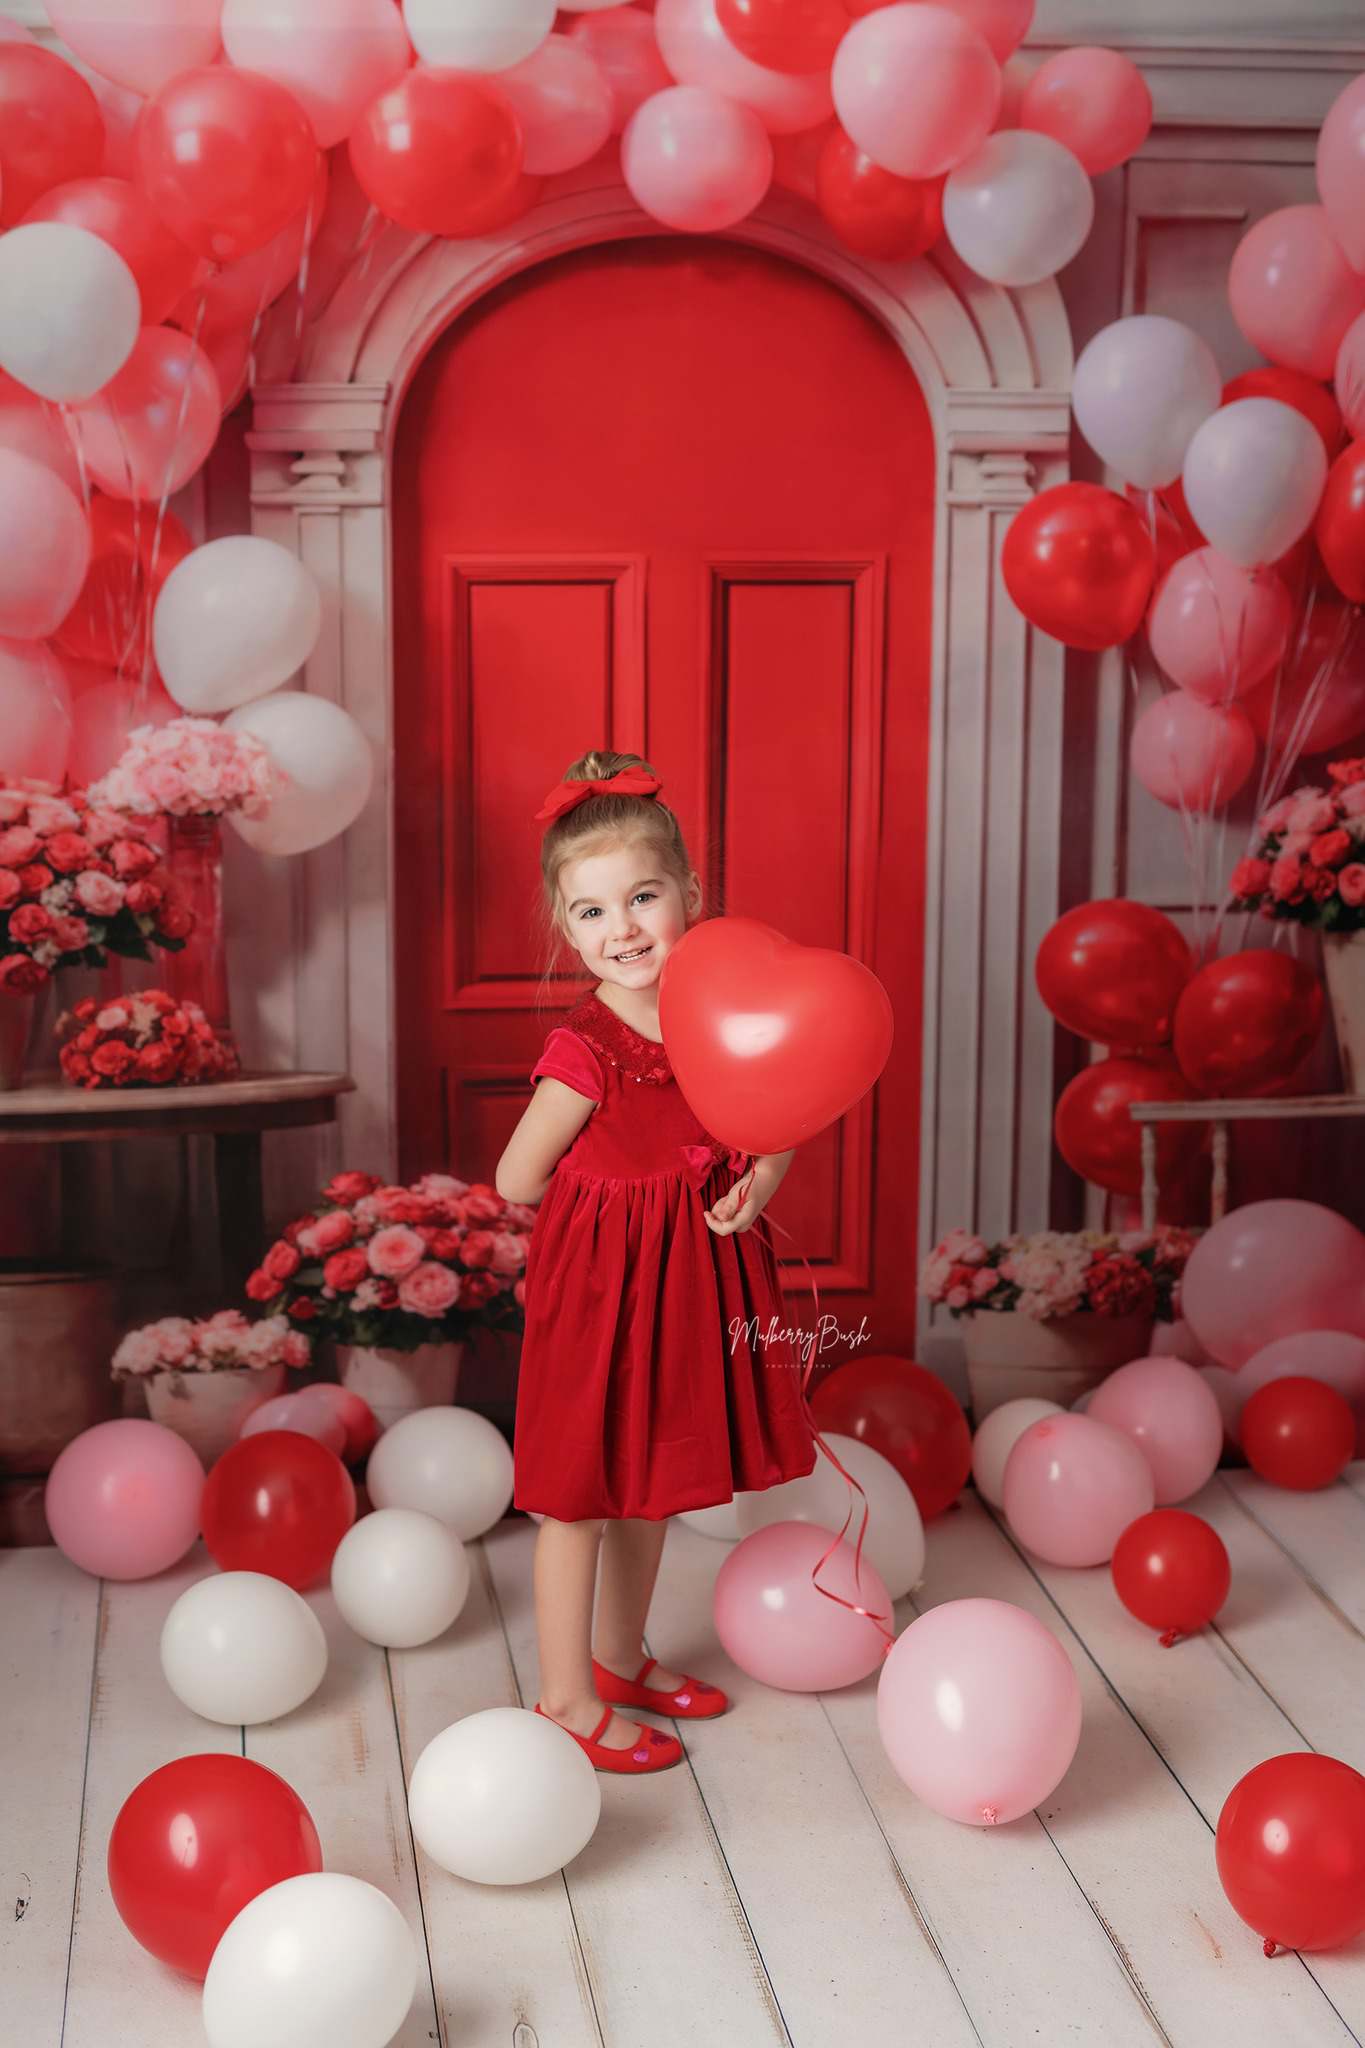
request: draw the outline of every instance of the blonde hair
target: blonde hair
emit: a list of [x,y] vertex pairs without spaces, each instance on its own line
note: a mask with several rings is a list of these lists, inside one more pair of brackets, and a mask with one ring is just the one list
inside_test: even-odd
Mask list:
[[[635,843],[645,844],[662,873],[676,880],[685,900],[693,869],[678,818],[661,797],[597,792],[546,827],[541,845],[542,892],[539,921],[544,963],[537,1008],[564,1001],[564,983],[583,979],[582,962],[572,947],[559,882],[566,864]],[[639,755],[597,748],[582,755],[563,772],[562,781],[589,781],[608,778],[631,766],[659,772]]]

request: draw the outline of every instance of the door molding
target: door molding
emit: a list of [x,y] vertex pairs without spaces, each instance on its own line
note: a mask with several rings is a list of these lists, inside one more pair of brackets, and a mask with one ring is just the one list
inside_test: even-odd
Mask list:
[[[1065,650],[1029,627],[1004,595],[999,554],[1012,514],[1036,492],[1068,478],[1072,349],[1066,314],[1054,282],[1014,291],[984,284],[945,248],[911,264],[876,263],[846,251],[807,202],[780,190],[727,236],[818,272],[867,309],[899,344],[923,392],[934,425],[936,462],[919,1235],[916,1258],[953,1224],[971,1222],[991,1237],[1048,1223],[1055,1028],[1032,988],[1032,957],[1060,907]],[[399,414],[417,368],[439,335],[487,291],[546,259],[587,246],[667,233],[639,210],[615,174],[591,166],[558,180],[528,216],[483,241],[443,242],[388,226],[357,261],[310,332],[294,383],[255,388],[249,435],[253,529],[298,553],[320,581],[327,611],[323,640],[300,681],[356,715],[376,751],[376,787],[364,816],[333,845],[268,872],[246,847],[235,848],[230,888],[252,910],[251,988],[261,1062],[351,1070],[360,1085],[312,1158],[279,1163],[293,1199],[345,1160],[392,1174],[397,1166],[393,822],[391,552],[392,458]],[[950,1363],[959,1347],[922,1315],[920,1357]],[[886,762],[886,801],[895,802],[896,763]]]

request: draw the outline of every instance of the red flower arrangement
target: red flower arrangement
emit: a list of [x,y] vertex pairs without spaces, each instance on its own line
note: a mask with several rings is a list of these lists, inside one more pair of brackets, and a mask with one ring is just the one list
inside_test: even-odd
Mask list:
[[102,1003],[87,997],[59,1019],[57,1032],[70,1034],[58,1055],[66,1081],[83,1089],[182,1086],[228,1079],[237,1069],[236,1052],[220,1040],[197,1004],[178,1000],[159,990],[148,990]]
[[392,1186],[365,1172],[343,1172],[327,1185],[320,1208],[290,1223],[246,1282],[247,1297],[309,1329],[347,1345],[413,1352],[422,1345],[463,1339],[472,1326],[521,1329],[525,1297],[523,1275],[535,1210],[503,1200],[491,1187],[431,1173],[409,1187]]
[[1297,922],[1341,935],[1365,929],[1365,756],[1332,763],[1327,770],[1331,788],[1307,786],[1280,800],[1259,819],[1257,852],[1236,864],[1230,888],[1238,908],[1257,908],[1266,919]]

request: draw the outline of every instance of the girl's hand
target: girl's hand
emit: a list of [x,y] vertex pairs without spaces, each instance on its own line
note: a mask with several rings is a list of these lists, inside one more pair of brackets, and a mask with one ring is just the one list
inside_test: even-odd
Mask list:
[[738,1182],[708,1210],[704,1211],[705,1220],[715,1235],[726,1235],[738,1231],[748,1231],[761,1213],[761,1206],[749,1198],[753,1180],[753,1169],[742,1181]]

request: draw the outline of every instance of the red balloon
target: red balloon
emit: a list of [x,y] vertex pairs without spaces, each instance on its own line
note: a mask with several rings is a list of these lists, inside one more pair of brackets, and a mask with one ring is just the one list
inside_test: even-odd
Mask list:
[[[1271,676],[1239,702],[1262,739],[1273,743],[1278,756],[1293,738],[1293,758],[1329,751],[1365,731],[1365,646],[1355,614],[1337,599],[1318,593],[1293,636],[1280,677]],[[1311,697],[1312,707],[1306,720],[1301,715]]]
[[313,1584],[329,1570],[336,1548],[356,1517],[355,1488],[338,1456],[311,1438],[291,1431],[265,1431],[238,1442],[219,1458],[207,1478],[202,1505],[202,1531],[207,1548],[223,1570],[251,1570],[273,1576],[300,1591]]
[[1142,621],[1155,579],[1156,549],[1146,523],[1129,502],[1114,492],[1089,483],[1066,483],[1041,492],[1014,515],[1002,549],[1002,573],[1011,598],[1029,622],[1071,647],[1097,652],[1128,640]]
[[169,315],[173,323],[208,347],[204,337],[240,326],[252,327],[299,276],[304,254],[318,233],[326,205],[329,186],[329,165],[326,156],[320,157],[314,185],[305,206],[270,242],[182,294]]
[[111,1896],[125,1927],[145,1949],[171,1967],[202,1981],[216,1945],[232,1920],[257,1894],[294,1876],[322,1871],[323,1861],[318,1833],[304,1802],[278,1774],[237,1754],[194,1754],[167,1763],[142,1780],[121,1806],[109,1839],[107,1865]]
[[937,1376],[903,1357],[873,1356],[844,1363],[818,1385],[811,1399],[811,1413],[822,1434],[842,1434],[866,1443],[894,1465],[911,1489],[924,1520],[942,1512],[959,1497],[971,1468],[972,1436],[958,1400]]
[[508,222],[529,203],[523,179],[524,141],[521,123],[509,100],[490,78],[418,66],[372,103],[352,130],[348,147],[356,179],[372,203],[389,219],[413,231],[451,237],[472,236]]
[[149,650],[151,617],[157,596],[174,567],[192,551],[192,540],[179,520],[168,509],[160,527],[159,542],[155,508],[112,499],[95,491],[89,509],[92,543],[91,565],[77,603],[53,637],[62,651],[84,661],[123,668],[125,674],[140,675]]
[[17,224],[43,194],[68,181],[93,177],[102,167],[105,145],[104,120],[93,91],[79,73],[55,54],[33,43],[0,42],[0,229]]
[[1267,1096],[1290,1078],[1318,1040],[1326,1004],[1319,979],[1291,954],[1260,947],[1211,961],[1196,973],[1181,996],[1176,1011],[1174,1045],[1177,1061],[1196,1092],[1221,1098]]
[[1339,1390],[1307,1377],[1287,1377],[1270,1382],[1251,1396],[1242,1412],[1240,1427],[1242,1448],[1253,1470],[1271,1484],[1290,1490],[1316,1490],[1332,1483],[1355,1454],[1356,1427],[1353,1410]]
[[939,239],[943,231],[942,198],[945,178],[918,180],[899,176],[876,165],[836,123],[821,149],[816,170],[816,198],[821,213],[846,246],[862,254],[882,260],[910,260],[926,253]]
[[1247,398],[1262,397],[1274,399],[1300,412],[1318,430],[1330,462],[1340,447],[1344,430],[1340,407],[1327,387],[1307,373],[1278,365],[1269,365],[1244,372],[1225,385],[1220,402],[1225,405]]
[[157,326],[198,276],[202,260],[172,234],[153,210],[145,195],[129,181],[111,176],[76,180],[48,191],[24,216],[24,222],[57,221],[84,228],[109,244],[125,260],[141,293],[143,326]]
[[873,1087],[888,1059],[893,1035],[893,1013],[885,990],[872,971],[845,953],[797,945],[766,924],[750,918],[718,916],[693,926],[666,959],[660,982],[660,1020],[668,1055],[684,1097],[709,1132],[728,1145],[756,1155],[794,1148],[834,1122]]
[[1365,438],[1352,442],[1336,459],[1330,470],[1315,524],[1315,538],[1324,564],[1335,586],[1350,603],[1365,604]]
[[[1136,1195],[1142,1190],[1141,1128],[1128,1113],[1131,1102],[1189,1101],[1191,1087],[1173,1060],[1147,1061],[1127,1056],[1106,1059],[1085,1067],[1065,1088],[1055,1110],[1054,1131],[1057,1146],[1068,1165],[1085,1179],[1112,1192]],[[1169,1181],[1188,1169],[1201,1144],[1206,1127],[1203,1123],[1165,1123],[1157,1126],[1157,1161],[1160,1180]]]
[[1111,1561],[1112,1580],[1123,1604],[1138,1620],[1172,1638],[1195,1633],[1212,1621],[1227,1597],[1231,1580],[1230,1560],[1225,1546],[1215,1530],[1201,1517],[1179,1509],[1165,1508],[1141,1516],[1121,1534]]
[[1104,899],[1079,906],[1060,917],[1042,941],[1035,962],[1036,983],[1045,1005],[1068,1030],[1115,1049],[1138,1051],[1162,1044],[1171,1037],[1177,1001],[1194,967],[1188,942],[1169,918],[1150,906],[1125,899]]
[[269,78],[229,66],[189,70],[172,79],[145,107],[136,134],[139,181],[159,216],[184,245],[219,263],[231,263],[270,242],[305,207],[317,173],[319,154],[309,119],[292,95]]
[[716,17],[725,36],[745,56],[764,67],[784,73],[804,74],[824,69],[831,63],[835,50],[849,26],[849,11],[842,0],[716,0]]
[[1221,1811],[1216,1832],[1216,1861],[1221,1884],[1236,1913],[1265,1940],[1267,1954],[1277,1945],[1304,1951],[1331,1949],[1352,1941],[1365,1927],[1365,1778],[1338,1759],[1307,1752],[1273,1756],[1252,1769],[1235,1784]]

